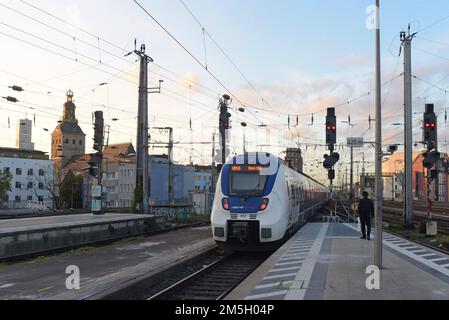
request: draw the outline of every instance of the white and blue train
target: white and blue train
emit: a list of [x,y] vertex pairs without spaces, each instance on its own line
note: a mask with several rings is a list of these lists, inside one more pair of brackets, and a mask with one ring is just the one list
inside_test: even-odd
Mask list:
[[325,204],[329,197],[329,189],[312,178],[291,169],[279,158],[266,153],[248,154],[235,157],[224,165],[217,183],[216,191],[211,218],[211,222],[214,239],[221,248],[240,251],[256,250],[275,247],[287,237],[301,226],[317,211]]

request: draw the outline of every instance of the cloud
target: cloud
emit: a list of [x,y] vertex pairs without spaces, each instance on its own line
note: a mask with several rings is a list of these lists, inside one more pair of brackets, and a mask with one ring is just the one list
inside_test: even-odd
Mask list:
[[341,67],[357,67],[370,65],[370,57],[365,54],[361,54],[351,53],[341,58],[337,59],[336,64]]

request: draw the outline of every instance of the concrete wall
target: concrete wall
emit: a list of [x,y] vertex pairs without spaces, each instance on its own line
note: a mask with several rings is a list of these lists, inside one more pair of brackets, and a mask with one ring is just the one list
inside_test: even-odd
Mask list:
[[116,222],[105,222],[55,228],[50,227],[46,229],[6,233],[0,234],[0,259],[4,259],[33,254],[71,247],[87,245],[97,242],[118,239],[129,236],[142,234],[150,231],[154,225],[154,219],[146,217],[139,219],[133,219]]

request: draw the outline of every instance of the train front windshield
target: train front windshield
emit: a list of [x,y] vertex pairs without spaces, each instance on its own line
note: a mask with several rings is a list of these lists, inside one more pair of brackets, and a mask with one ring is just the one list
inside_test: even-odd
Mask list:
[[237,197],[242,196],[260,196],[263,194],[267,180],[267,175],[262,175],[258,172],[231,172],[230,180],[230,194]]

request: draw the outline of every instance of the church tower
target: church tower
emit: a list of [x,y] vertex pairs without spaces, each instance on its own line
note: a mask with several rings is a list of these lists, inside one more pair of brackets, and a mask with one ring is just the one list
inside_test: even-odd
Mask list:
[[70,89],[67,93],[67,101],[63,106],[63,116],[58,125],[52,134],[52,142],[51,159],[56,161],[64,168],[74,157],[84,155],[85,153],[85,140],[86,136],[78,124],[75,113],[76,107],[73,101],[73,93]]

